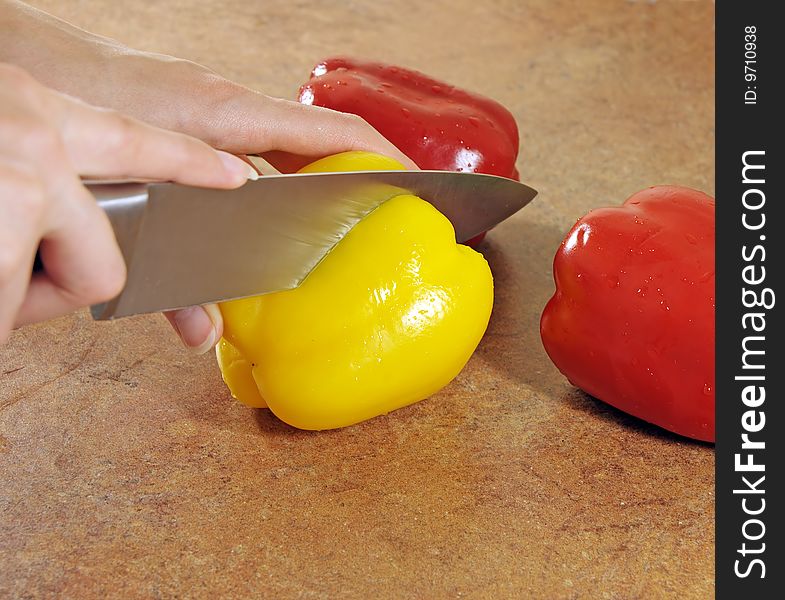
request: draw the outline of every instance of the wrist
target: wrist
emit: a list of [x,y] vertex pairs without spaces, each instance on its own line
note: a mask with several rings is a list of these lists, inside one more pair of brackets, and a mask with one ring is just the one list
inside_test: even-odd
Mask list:
[[134,50],[117,41],[87,32],[51,15],[14,0],[0,0],[0,24],[4,32],[0,38],[0,62],[7,62],[22,67],[43,84],[96,106],[113,109],[153,125],[197,137],[214,147],[234,152],[242,152],[248,147],[249,129],[259,125],[237,116],[246,112],[248,103],[258,106],[261,95],[221,77],[212,71],[193,62],[164,55]]
[[14,0],[0,0],[0,24],[4,33],[0,38],[0,60],[23,68],[45,85],[72,95],[81,87],[90,87],[86,83],[94,84],[96,78],[94,74],[103,57],[117,51],[122,45],[113,40],[94,35],[33,7]]

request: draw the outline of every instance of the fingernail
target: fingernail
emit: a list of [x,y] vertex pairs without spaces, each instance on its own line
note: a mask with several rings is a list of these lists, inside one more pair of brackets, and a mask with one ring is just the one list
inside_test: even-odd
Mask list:
[[213,321],[203,307],[197,306],[179,310],[174,316],[174,323],[184,345],[195,354],[203,354],[210,350],[218,341],[218,335]]
[[235,155],[222,151],[217,151],[218,154],[226,170],[233,175],[242,180],[255,180],[259,178],[257,171],[249,164]]
[[202,305],[202,307],[212,322],[214,330],[216,333],[216,343],[223,334],[223,321],[222,314],[218,305],[213,303],[211,304]]

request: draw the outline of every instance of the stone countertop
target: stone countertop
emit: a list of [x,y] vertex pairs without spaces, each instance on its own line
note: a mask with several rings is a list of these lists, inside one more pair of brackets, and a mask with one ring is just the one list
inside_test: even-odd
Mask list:
[[248,409],[230,399],[212,355],[193,357],[182,349],[160,315],[96,324],[84,313],[16,331],[0,352],[0,597],[121,598],[335,597],[358,598],[710,598],[714,591],[714,455],[712,446],[693,443],[626,416],[572,388],[549,361],[538,337],[539,314],[553,290],[550,263],[563,234],[589,208],[620,203],[634,191],[659,183],[677,183],[714,193],[714,4],[707,1],[550,0],[333,2],[179,0],[123,3],[110,0],[37,0],[35,4],[83,27],[139,47],[190,58],[265,93],[292,98],[317,59],[336,54],[370,57],[411,67],[499,100],[516,114],[522,135],[521,177],[541,192],[535,202],[491,233],[482,248],[496,276],[496,302],[488,332],[467,367],[451,385],[426,401],[348,429],[321,433],[294,431],[263,410]]

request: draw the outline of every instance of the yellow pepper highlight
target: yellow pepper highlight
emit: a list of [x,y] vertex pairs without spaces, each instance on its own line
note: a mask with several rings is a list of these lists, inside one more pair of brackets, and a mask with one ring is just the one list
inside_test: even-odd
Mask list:
[[[300,429],[321,430],[350,425],[424,399],[445,386],[460,372],[477,346],[487,326],[493,304],[493,284],[490,269],[483,256],[468,247],[456,244],[452,224],[430,204],[412,195],[400,195],[385,202],[354,227],[296,289],[223,303],[224,335],[216,350],[224,380],[235,398],[252,407],[268,406],[278,418]],[[402,169],[393,159],[363,152],[349,152],[316,161],[300,172]]]

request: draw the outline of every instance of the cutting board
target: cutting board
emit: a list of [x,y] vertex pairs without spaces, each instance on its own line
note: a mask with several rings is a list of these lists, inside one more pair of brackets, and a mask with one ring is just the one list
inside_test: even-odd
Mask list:
[[550,263],[563,234],[591,207],[619,204],[634,191],[659,183],[677,183],[713,193],[714,3],[592,0],[491,1],[459,0],[324,3],[244,0],[120,3],[109,0],[36,0],[35,4],[83,27],[139,47],[191,58],[251,87],[291,99],[317,59],[340,53],[402,64],[493,97],[512,109],[521,127],[521,175],[541,193],[532,205],[494,230],[481,247],[495,274],[496,300],[488,332],[465,370],[445,389],[426,401],[347,429],[322,433],[295,431],[264,411],[245,408],[230,399],[212,355],[188,355],[159,314],[96,324],[84,312],[15,332],[0,352],[0,597],[123,598],[219,597],[334,598],[705,598],[713,596],[713,447],[677,437],[621,413],[573,388],[547,359],[538,335],[539,314],[553,290]]

